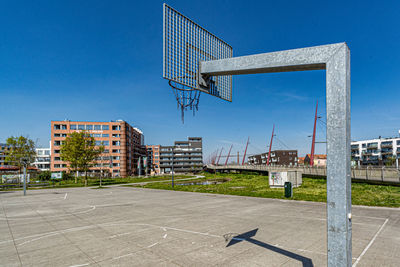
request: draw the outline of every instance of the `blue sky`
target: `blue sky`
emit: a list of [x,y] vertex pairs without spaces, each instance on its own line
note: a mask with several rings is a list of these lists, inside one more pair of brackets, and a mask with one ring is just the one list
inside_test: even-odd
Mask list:
[[[246,140],[250,136],[249,154],[266,151],[273,125],[276,125],[276,139],[272,149],[297,148],[301,155],[310,152],[313,121],[316,99],[320,104],[319,114],[325,119],[325,71],[318,71],[237,76],[233,78],[233,102],[231,103],[203,94],[197,115],[187,114],[182,125],[173,94],[166,81],[162,79],[162,1],[1,1],[0,6],[0,110],[1,114],[0,143],[11,135],[28,135],[42,146],[47,146],[50,138],[50,121],[66,119],[75,120],[105,121],[123,119],[143,130],[147,144],[171,144],[175,140],[183,140],[190,136],[200,136],[204,138],[205,157],[218,148],[225,147],[225,151],[233,144],[232,153],[243,152]],[[399,1],[168,1],[167,3],[224,40],[232,46],[237,56],[340,42],[346,41],[351,51],[352,81],[352,140],[384,136],[396,136],[400,127],[400,79],[398,63],[400,59]],[[325,138],[323,123],[317,129],[317,141]],[[317,152],[325,152],[323,144],[317,146]]]

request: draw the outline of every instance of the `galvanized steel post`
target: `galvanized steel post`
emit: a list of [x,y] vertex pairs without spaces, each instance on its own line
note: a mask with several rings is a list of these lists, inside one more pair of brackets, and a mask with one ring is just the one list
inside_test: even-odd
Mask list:
[[326,64],[326,80],[327,86],[326,90],[327,130],[327,210],[328,266],[352,266],[352,244],[351,201],[351,180],[350,115],[350,53],[348,48],[345,44],[339,48],[335,52],[329,59]]
[[350,51],[345,43],[334,44],[260,54],[201,62],[200,67],[201,75],[210,76],[232,75],[262,73],[314,70],[326,69],[327,125],[327,218],[328,266],[351,266],[352,260],[351,232],[352,228],[351,217],[351,172],[350,127]]

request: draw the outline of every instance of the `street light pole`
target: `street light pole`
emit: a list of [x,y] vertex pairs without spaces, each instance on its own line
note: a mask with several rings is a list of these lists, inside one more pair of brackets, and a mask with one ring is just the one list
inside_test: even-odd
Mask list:
[[26,181],[27,177],[26,170],[26,163],[24,163],[24,171],[23,176],[24,174],[24,179],[23,186],[24,196],[26,196]]
[[174,188],[174,148],[172,148],[172,166],[171,170],[172,178],[172,188]]

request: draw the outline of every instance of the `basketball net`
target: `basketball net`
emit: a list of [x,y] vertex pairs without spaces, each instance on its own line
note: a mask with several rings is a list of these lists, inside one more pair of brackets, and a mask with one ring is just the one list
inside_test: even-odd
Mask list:
[[186,86],[170,80],[169,84],[173,90],[175,97],[177,101],[177,108],[181,110],[181,115],[182,123],[184,123],[184,114],[188,109],[192,110],[193,114],[193,116],[195,115],[195,111],[198,111],[199,100],[201,91]]

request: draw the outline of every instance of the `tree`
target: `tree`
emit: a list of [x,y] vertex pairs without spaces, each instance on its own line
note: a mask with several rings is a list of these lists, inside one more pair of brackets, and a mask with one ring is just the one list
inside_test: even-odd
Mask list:
[[10,136],[6,141],[7,147],[8,145],[8,150],[6,156],[5,161],[10,164],[19,167],[19,171],[21,174],[21,170],[25,163],[28,166],[34,162],[36,154],[35,147],[35,142],[27,137],[23,136],[16,137]]
[[[85,171],[85,187],[87,184],[87,172],[92,165],[96,159],[104,150],[104,146],[96,146],[96,141],[91,135],[86,132],[82,131],[83,132],[74,132],[69,134],[61,146],[61,159],[69,163],[69,169],[75,171]],[[75,183],[77,183],[77,178],[75,175]]]
[[389,156],[386,158],[385,165],[389,167],[394,165],[396,161],[396,158],[393,156]]

